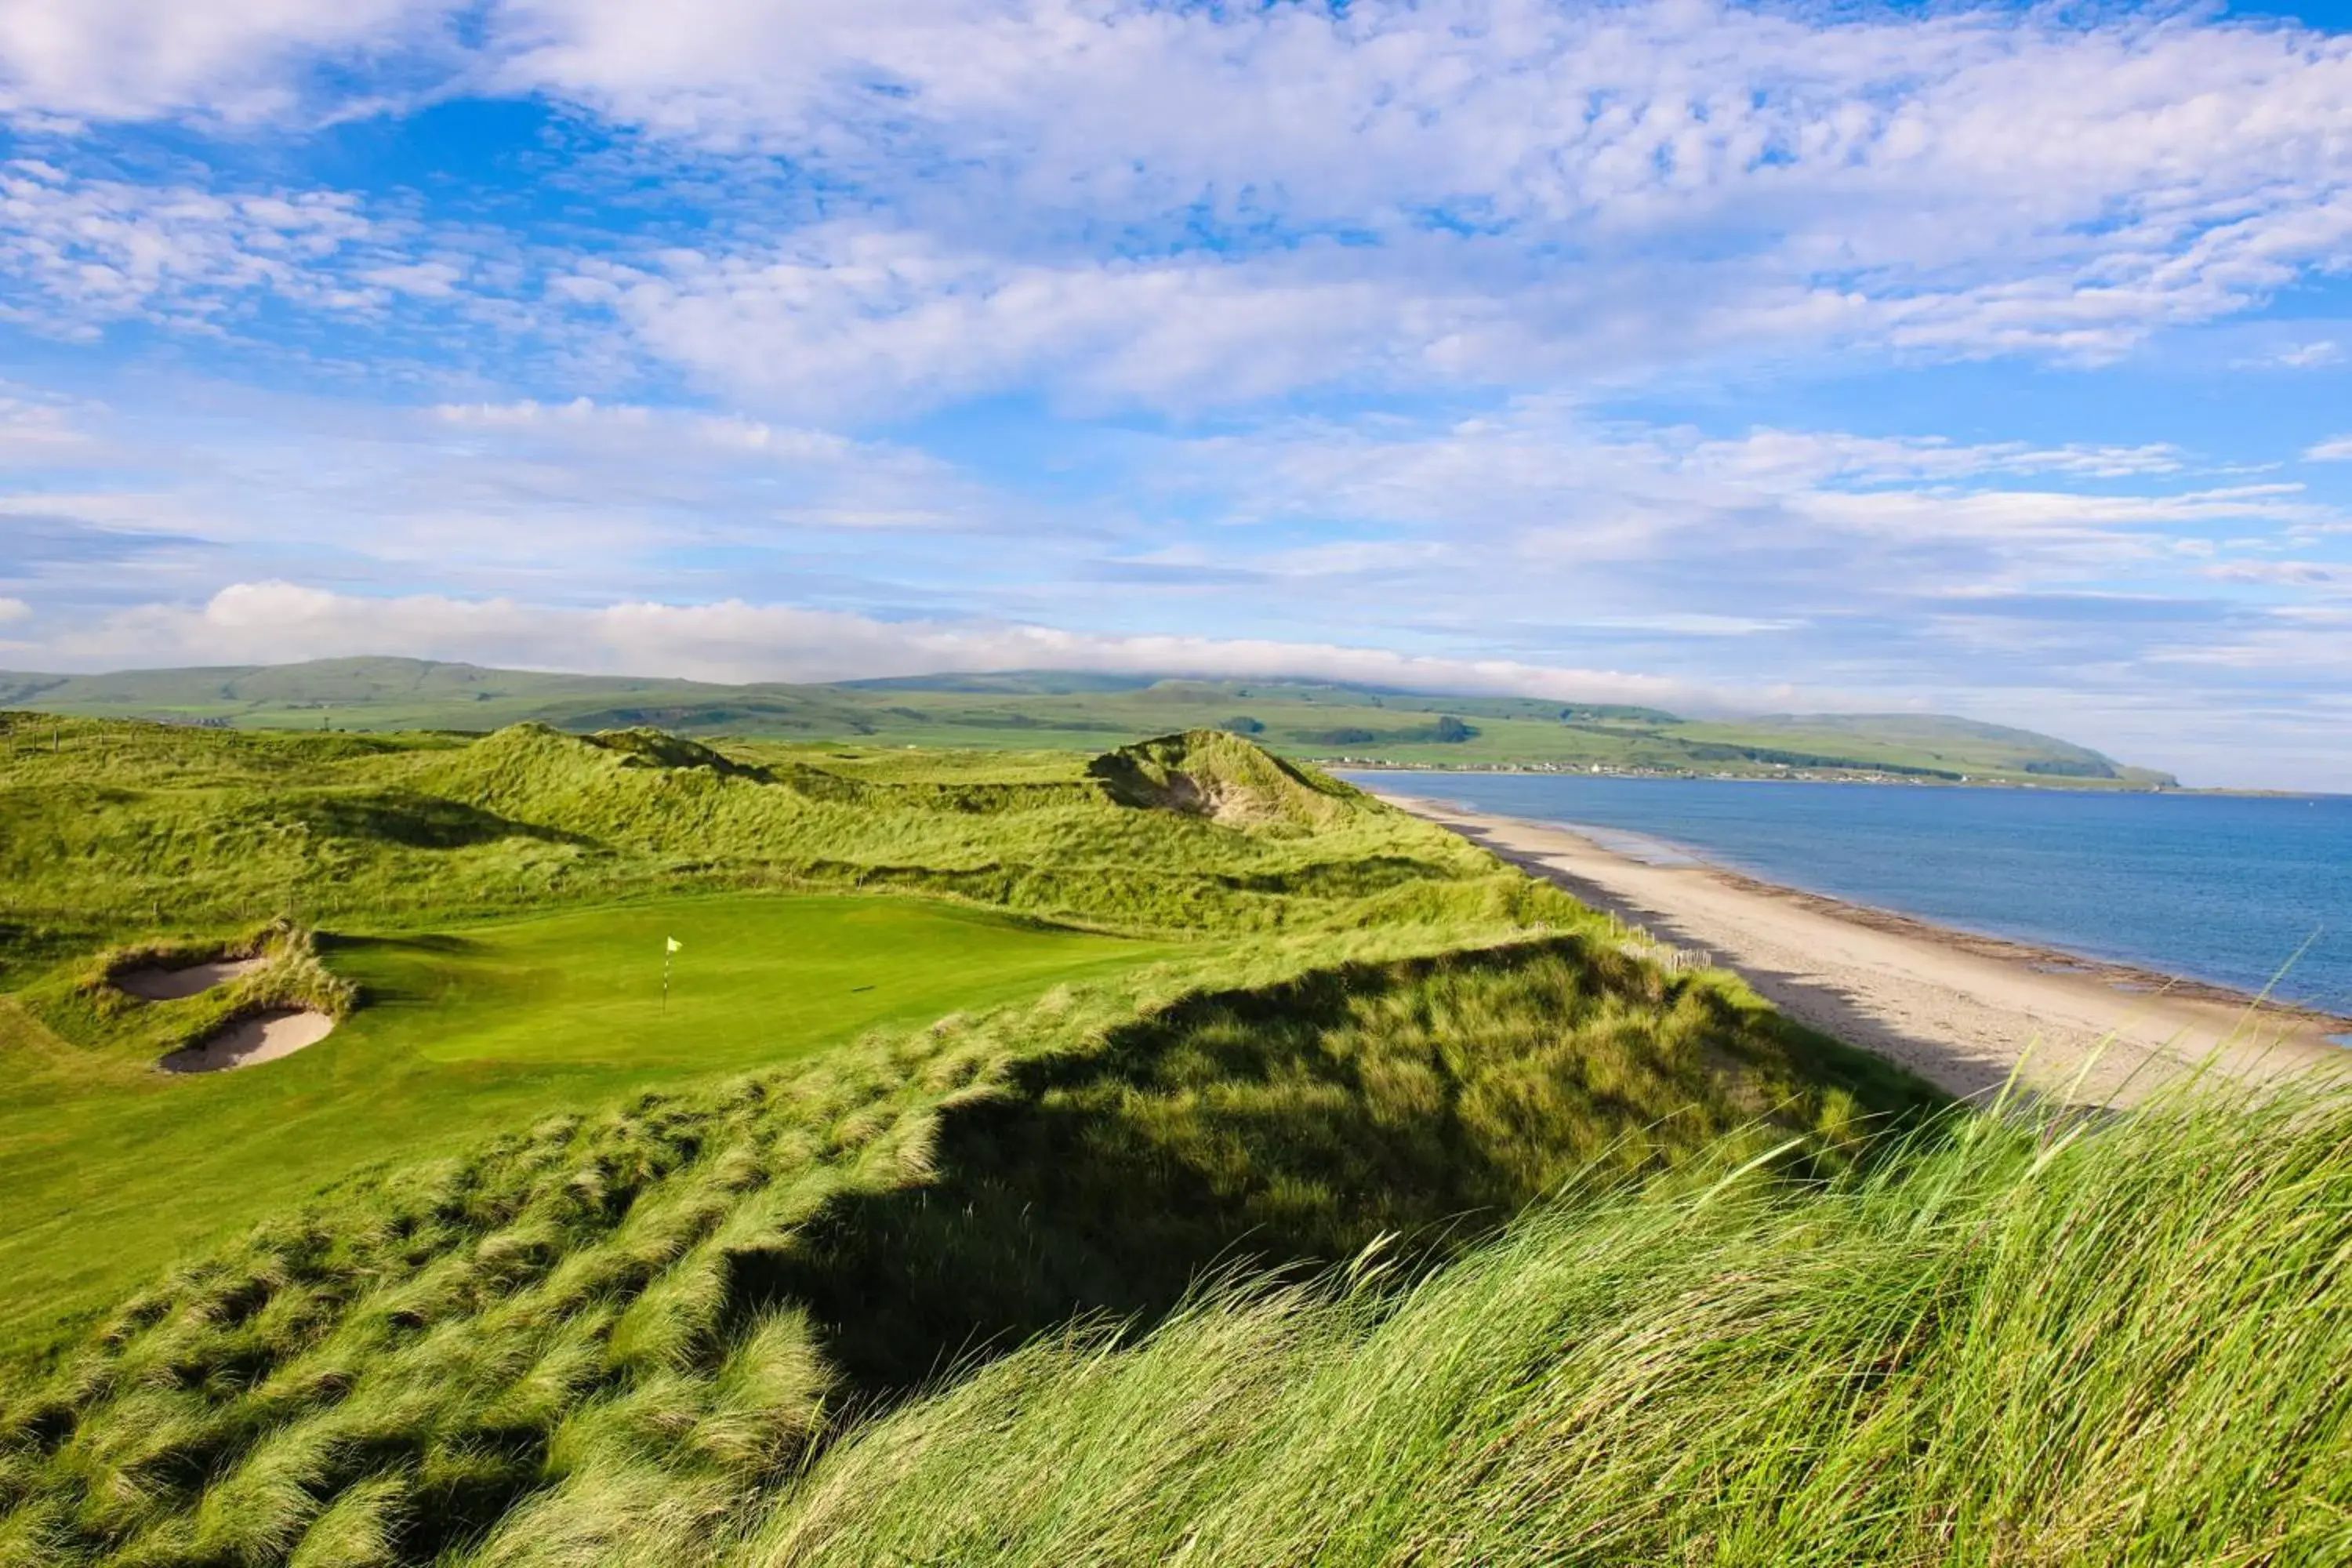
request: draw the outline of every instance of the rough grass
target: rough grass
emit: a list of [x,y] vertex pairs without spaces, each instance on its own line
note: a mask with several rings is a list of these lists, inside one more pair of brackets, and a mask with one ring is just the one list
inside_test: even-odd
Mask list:
[[[461,1146],[492,1130],[654,1085],[681,1086],[962,1006],[988,1006],[1183,951],[1192,983],[1222,983],[1233,943],[1302,957],[1427,952],[1593,920],[1560,893],[1505,869],[1445,833],[1332,785],[1316,831],[1210,820],[1118,799],[1074,757],[838,754],[815,748],[717,748],[636,729],[585,739],[526,726],[481,739],[257,734],[66,721],[54,749],[24,747],[0,771],[0,1175],[13,1222],[0,1236],[0,1347],[112,1290],[163,1247],[223,1234],[363,1163]],[[230,1081],[159,1083],[152,1062],[250,1010],[308,1002],[345,1012],[352,982],[370,1001],[320,1046]],[[167,1004],[134,1004],[104,983],[105,971],[141,953],[216,954],[299,914],[326,965],[295,954],[232,987]],[[1152,754],[1214,789],[1294,775],[1229,737],[1175,737]],[[659,956],[666,935],[685,939],[677,1007],[662,1010]]]
[[[236,1233],[362,1165],[454,1152],[553,1111],[590,1110],[651,1088],[680,1089],[851,1043],[867,1029],[919,1026],[959,1006],[982,1010],[1177,957],[1209,958],[1208,944],[1133,941],[1055,929],[929,900],[734,893],[697,895],[379,934],[329,932],[320,942],[336,981],[363,990],[365,1002],[327,1039],[286,1060],[234,1073],[174,1078],[153,1069],[162,1052],[215,1026],[269,971],[213,992],[166,1003],[133,1002],[102,981],[105,954],[70,963],[0,1006],[0,1349],[52,1333],[59,1318],[100,1306],[178,1249]],[[664,942],[682,938],[669,1006],[661,1001]]]
[[[41,1007],[101,1009],[89,984],[137,942],[223,942],[276,908],[378,920],[725,888],[842,887],[945,894],[1051,920],[1157,934],[1181,959],[1014,1007],[887,1032],[745,1078],[536,1117],[443,1160],[349,1179],[226,1246],[198,1247],[68,1344],[0,1370],[0,1564],[635,1564],[749,1568],[824,1563],[2336,1563],[2352,1551],[2352,1110],[2341,1097],[2183,1095],[2108,1121],[1938,1111],[1933,1091],[1778,1019],[1720,976],[1663,977],[1586,911],[1444,834],[1220,738],[1173,737],[1087,772],[1066,757],[963,762],[511,731],[472,744],[70,728],[75,746],[14,759],[0,801],[0,868],[23,888],[0,946]],[[367,1031],[365,1012],[277,1078],[293,1086]]]
[[[884,1038],[701,1097],[650,1096],[598,1117],[555,1117],[461,1159],[353,1184],[122,1301],[85,1343],[10,1380],[0,1416],[0,1539],[24,1562],[425,1562],[460,1547],[478,1562],[631,1561],[696,1552],[735,1528],[856,1415],[905,1394],[908,1378],[1017,1343],[1043,1312],[1153,1317],[1240,1257],[1329,1261],[1402,1217],[1428,1220],[1427,1257],[1582,1171],[1678,1164],[1788,1074],[1818,1084],[1783,1113],[1806,1154],[1842,1166],[1857,1153],[1854,1110],[1915,1111],[1927,1094],[1758,1014],[1677,1005],[1697,992],[1571,939],[1444,958],[1351,965],[1213,996],[1060,991],[1031,1008]],[[1654,1093],[1462,1110],[1412,1086],[1415,1068],[1497,1085],[1584,1032],[1600,1074],[1653,1081]],[[1128,1181],[1140,1158],[1174,1174],[1132,1195],[1150,1221],[1147,1275],[1105,1182]],[[877,1268],[964,1284],[985,1255],[996,1289],[967,1297],[874,1294]],[[1252,1064],[1203,1068],[1253,1016],[1285,1021],[1252,1044]],[[1555,1148],[1629,1151],[1618,1161],[1551,1163]],[[896,1337],[888,1367],[867,1352],[877,1321]],[[968,1216],[945,1233],[904,1220],[921,1212]],[[1041,1197],[1024,1228],[1006,1205],[1023,1189]]]
[[1050,1338],[866,1429],[826,1457],[742,1548],[666,1559],[766,1568],[820,1563],[1101,1563],[2336,1564],[2352,1550],[2352,1104],[2341,1097],[2227,1103],[2211,1095],[2161,1103],[2100,1128],[2062,1120],[1972,1119],[1832,1184],[1664,1178],[1594,1205],[1539,1211],[1499,1242],[1398,1294],[1370,1268],[1322,1285],[1211,1297],[1131,1349],[1087,1331]]
[[[51,1028],[71,1038],[100,1044],[120,1060],[150,1063],[169,1052],[197,1043],[249,1016],[282,1007],[319,1011],[339,1020],[348,1018],[360,1001],[358,986],[328,968],[319,954],[316,934],[280,919],[216,941],[152,938],[108,949],[22,993],[18,998]],[[121,976],[144,967],[175,968],[219,959],[264,959],[261,967],[195,995],[161,1003],[144,1001],[120,988]]]
[[[1331,923],[1578,921],[1579,907],[1543,885],[1508,873],[1452,836],[1334,785],[1308,834],[1284,823],[1226,823],[1120,801],[1077,756],[837,759],[814,747],[708,747],[634,731],[584,739],[527,724],[477,740],[245,733],[68,719],[58,751],[26,751],[0,771],[0,878],[11,893],[0,921],[0,963],[26,966],[173,931],[214,937],[280,914],[320,927],[359,917],[431,919],[706,888],[786,888],[909,891],[960,899],[1058,921],[1131,932],[1269,931]],[[1186,776],[1212,791],[1256,789],[1247,772],[1285,769],[1229,737],[1202,735],[1162,743],[1162,751],[1205,752]]]

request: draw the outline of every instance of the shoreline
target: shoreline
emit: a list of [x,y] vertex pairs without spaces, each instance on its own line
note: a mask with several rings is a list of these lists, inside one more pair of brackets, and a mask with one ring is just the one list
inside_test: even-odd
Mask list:
[[[2012,779],[1885,776],[1818,776],[1807,773],[1700,773],[1612,769],[1598,776],[1662,782],[1748,784],[1777,785],[1801,784],[2011,791],[2043,794],[2099,795],[2135,795],[2324,801],[2352,799],[2352,792],[2280,789],[2244,786],[2147,785],[2124,781],[2038,782]],[[1487,763],[1473,766],[1433,763],[1306,759],[1309,764],[1336,777],[1352,773],[1392,773],[1454,776],[1587,776],[1584,768],[1528,764]]]
[[2252,1083],[2315,1068],[2352,1069],[2352,1053],[2327,1037],[2352,1031],[2351,1018],[2252,996],[2221,985],[1963,930],[1772,883],[1703,861],[1660,866],[1618,851],[1564,826],[1461,809],[1440,800],[1375,788],[1378,798],[1442,826],[1674,948],[1702,952],[1791,1018],[1904,1067],[1964,1099],[1990,1096],[2015,1072],[2037,1089],[2097,1103],[2125,1105],[2210,1063],[2231,1078]]

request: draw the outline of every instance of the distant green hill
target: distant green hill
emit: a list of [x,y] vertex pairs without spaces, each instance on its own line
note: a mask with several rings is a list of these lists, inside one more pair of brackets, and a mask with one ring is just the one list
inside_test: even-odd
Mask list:
[[[2352,1102],[2326,1081],[2189,1092],[2108,1115],[2031,1098],[1954,1104],[1899,1070],[1780,1019],[1727,973],[1658,963],[1655,944],[1431,824],[1229,733],[1191,730],[1087,754],[508,729],[484,737],[235,731],[0,712],[0,1564],[62,1568],[786,1568],[1063,1564],[2319,1564],[2352,1558]],[[158,1073],[158,1052],[312,985],[335,989],[341,1026],[301,1053],[236,1072]],[[160,997],[125,984],[151,963],[258,958],[229,991]],[[2021,745],[2014,736],[1915,729],[1914,746]],[[1383,722],[1518,722],[1422,707]],[[1763,725],[1813,745],[1819,721]]]
[[261,728],[485,731],[530,721],[577,733],[644,725],[688,735],[1088,751],[1190,727],[1228,729],[1285,755],[1328,763],[1452,768],[1525,768],[1756,777],[1876,777],[1931,781],[2171,788],[2172,775],[2126,766],[2092,750],[2031,731],[1935,715],[1812,715],[1695,721],[1650,707],[1409,692],[1360,685],[1287,679],[1223,680],[1057,671],[950,674],[814,685],[744,684],[521,671],[397,658],[354,658],[297,664],[132,671],[87,676],[0,673],[0,707]]

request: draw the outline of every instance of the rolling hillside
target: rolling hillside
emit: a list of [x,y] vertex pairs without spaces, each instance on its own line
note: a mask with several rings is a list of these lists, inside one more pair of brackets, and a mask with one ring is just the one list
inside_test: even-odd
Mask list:
[[898,745],[1098,750],[1182,728],[1224,728],[1284,754],[1318,761],[1420,767],[1526,767],[1764,777],[1828,777],[2107,787],[2172,787],[2170,775],[2124,765],[2088,749],[2025,731],[1927,714],[1777,716],[1727,721],[1689,721],[1658,710],[1515,698],[1443,696],[1293,680],[1211,680],[1051,672],[938,676],[814,685],[710,683],[490,669],[468,665],[387,658],[335,659],[285,666],[134,671],[90,677],[0,673],[0,708],[265,728],[487,731],[526,721],[575,732],[647,725],[687,735],[785,739],[855,739]]
[[[950,752],[512,726],[488,736],[290,733],[45,719],[0,765],[0,1564],[62,1568],[777,1568],[803,1563],[2336,1563],[2351,1544],[2348,1102],[2297,1090],[2084,1117],[2066,1106],[1965,1105],[1774,1014],[1728,973],[1664,970],[1625,928],[1328,776],[1210,729],[1100,751]],[[157,1053],[282,984],[335,988],[341,1026],[296,1057],[193,1079],[153,1071]],[[217,997],[131,994],[128,964],[256,952],[278,955]]]

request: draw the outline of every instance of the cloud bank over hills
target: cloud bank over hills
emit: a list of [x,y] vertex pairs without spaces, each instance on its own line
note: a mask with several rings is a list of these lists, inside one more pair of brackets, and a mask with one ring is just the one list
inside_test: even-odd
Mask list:
[[809,674],[824,625],[891,669],[1058,634],[1114,661],[1128,645],[1373,649],[1359,657],[1965,710],[2053,727],[2189,772],[2229,762],[2248,784],[2352,782],[2342,670],[2352,668],[2352,39],[2317,26],[2213,11],[1511,3],[1230,7],[1102,3],[864,4],[30,0],[0,17],[0,657],[16,665],[255,655],[219,607],[302,593],[344,626],[490,627],[486,657],[560,664],[583,627],[660,624],[662,667]]

